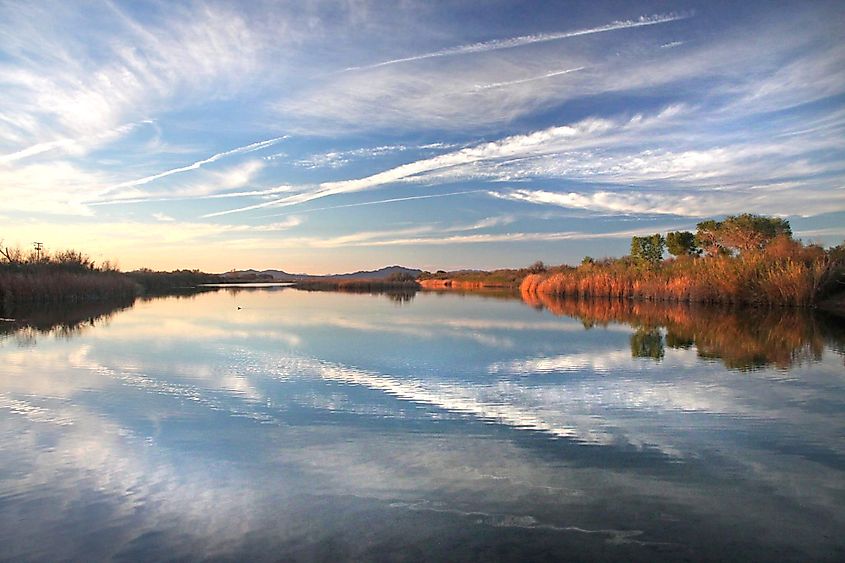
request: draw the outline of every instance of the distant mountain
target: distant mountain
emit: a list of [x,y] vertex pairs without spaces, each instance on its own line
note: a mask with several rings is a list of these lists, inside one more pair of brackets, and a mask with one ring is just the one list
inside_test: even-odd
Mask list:
[[327,277],[338,279],[385,279],[395,274],[407,274],[415,277],[422,273],[422,270],[408,268],[396,265],[370,271],[360,271],[352,273],[332,275]]
[[404,273],[416,277],[423,271],[394,265],[375,270],[322,276],[305,274],[291,274],[281,270],[271,269],[258,271],[254,269],[240,270],[235,270],[222,274],[222,277],[230,279],[263,281],[286,282],[320,279],[386,279],[392,275]]
[[261,271],[253,269],[245,270],[233,270],[220,275],[224,278],[251,281],[276,281],[280,282],[287,281],[296,281],[304,279],[308,279],[312,277],[304,274],[292,274],[279,270],[274,270],[270,269]]

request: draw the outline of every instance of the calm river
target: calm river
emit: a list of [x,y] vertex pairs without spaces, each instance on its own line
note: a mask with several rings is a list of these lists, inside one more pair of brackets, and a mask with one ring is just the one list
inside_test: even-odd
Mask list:
[[0,322],[0,560],[187,560],[482,560],[844,560],[845,554],[845,321],[816,315],[776,312],[744,312],[609,302],[559,302],[472,295],[423,293],[403,296],[306,292],[288,288],[260,288],[151,299],[117,311],[81,311],[56,320],[33,314],[29,324]]

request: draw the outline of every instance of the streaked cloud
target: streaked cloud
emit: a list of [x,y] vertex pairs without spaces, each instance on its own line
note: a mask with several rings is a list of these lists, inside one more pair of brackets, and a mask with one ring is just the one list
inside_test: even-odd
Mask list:
[[402,165],[365,177],[357,179],[321,183],[308,191],[267,202],[205,215],[205,217],[214,217],[273,206],[280,207],[294,205],[334,195],[362,191],[408,179],[425,173],[478,162],[552,152],[564,144],[574,143],[580,138],[598,136],[614,128],[646,125],[658,120],[673,116],[679,109],[675,107],[669,107],[649,119],[640,115],[621,123],[605,119],[590,118],[571,125],[553,127],[523,135],[517,135]]
[[[641,215],[655,214],[688,217],[707,217],[744,212],[750,208],[758,212],[784,216],[795,213],[794,191],[801,187],[792,185],[792,189],[746,190],[732,192],[728,202],[724,190],[713,190],[695,193],[673,192],[618,192],[600,191],[585,193],[518,189],[499,192],[488,192],[491,196],[508,200],[611,213]],[[839,191],[805,192],[801,206],[801,214],[814,214],[823,213],[833,207],[845,206],[845,192]]]

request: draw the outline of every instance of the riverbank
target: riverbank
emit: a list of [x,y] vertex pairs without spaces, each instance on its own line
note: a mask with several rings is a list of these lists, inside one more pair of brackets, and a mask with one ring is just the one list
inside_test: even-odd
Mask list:
[[419,285],[422,289],[431,290],[472,290],[495,289],[516,289],[520,284],[505,284],[493,283],[482,281],[471,281],[446,278],[448,279],[429,279],[420,281]]
[[326,278],[324,279],[313,279],[294,282],[290,285],[295,288],[310,291],[331,291],[364,292],[409,291],[415,291],[420,289],[420,284],[414,280],[409,280],[399,281],[387,279],[340,279]]
[[471,270],[445,271],[441,270],[434,273],[424,272],[418,277],[418,282],[423,289],[441,290],[457,289],[462,290],[491,289],[518,289],[523,279],[531,273],[546,268],[539,262],[531,267],[519,269],[500,269],[489,271]]
[[845,318],[845,290],[836,295],[825,299],[818,303],[817,307],[821,310],[839,317]]

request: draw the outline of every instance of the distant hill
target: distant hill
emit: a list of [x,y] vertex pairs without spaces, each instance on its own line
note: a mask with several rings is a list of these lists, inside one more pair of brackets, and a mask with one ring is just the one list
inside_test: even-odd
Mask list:
[[360,271],[352,273],[334,275],[329,277],[340,279],[385,279],[395,274],[407,274],[415,277],[422,273],[422,270],[408,268],[396,265],[370,271]]
[[416,277],[423,271],[395,265],[371,271],[360,271],[349,273],[328,275],[324,276],[304,274],[294,274],[275,269],[259,270],[251,269],[226,272],[221,276],[227,279],[284,282],[291,282],[307,280],[332,279],[386,279],[394,274],[404,273]]

